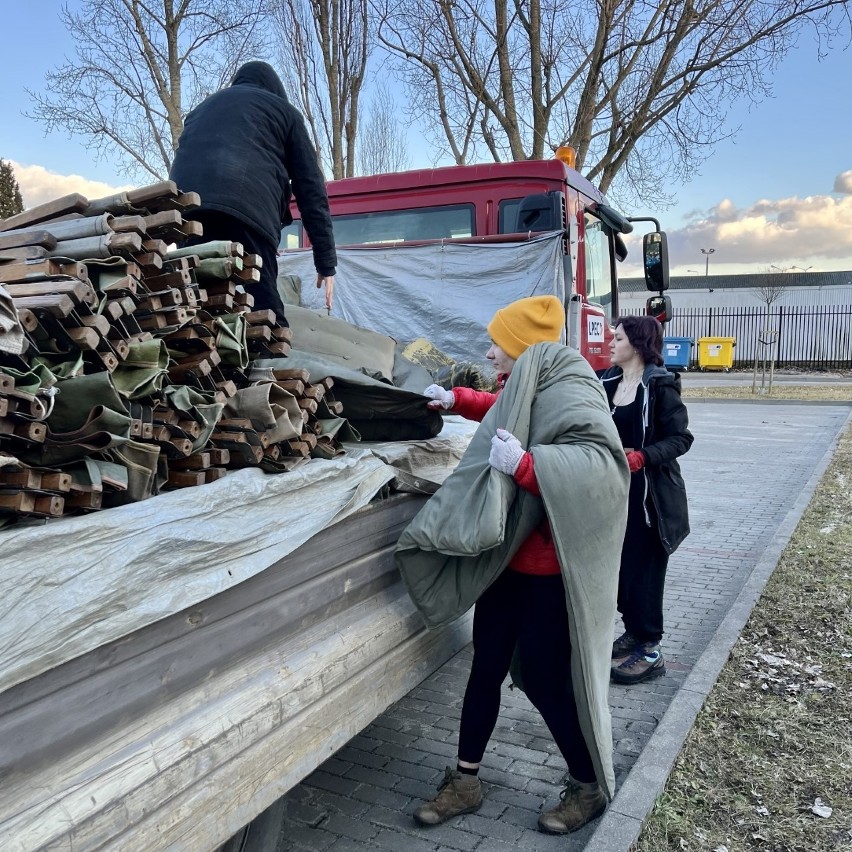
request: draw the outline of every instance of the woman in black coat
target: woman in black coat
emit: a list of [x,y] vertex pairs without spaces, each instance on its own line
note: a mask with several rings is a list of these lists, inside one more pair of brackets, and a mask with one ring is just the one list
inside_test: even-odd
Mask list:
[[626,630],[613,644],[612,680],[628,685],[665,674],[665,664],[660,645],[663,634],[663,597],[668,558],[689,533],[687,497],[677,458],[687,452],[694,439],[688,428],[688,414],[680,395],[680,376],[663,368],[661,324],[650,316],[619,318],[610,347],[612,367],[600,375],[631,469],[628,516],[619,574],[618,607]]

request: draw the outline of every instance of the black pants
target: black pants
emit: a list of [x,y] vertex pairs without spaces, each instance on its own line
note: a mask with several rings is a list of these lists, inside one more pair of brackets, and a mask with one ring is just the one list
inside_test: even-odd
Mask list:
[[632,475],[628,517],[620,565],[617,605],[625,627],[639,642],[658,643],[662,638],[664,630],[663,613],[664,590],[668,556],[661,543],[655,517],[651,514],[651,526],[647,525],[643,504],[644,482],[640,475]]
[[561,576],[534,576],[506,570],[479,599],[475,606],[473,633],[474,657],[463,703],[459,743],[459,759],[468,763],[480,763],[495,725],[499,712],[501,687],[507,676],[516,644],[519,652],[526,694],[544,719],[574,778],[582,782],[594,782],[596,778],[591,757],[580,728],[571,682],[571,646],[564,588]]
[[285,327],[290,326],[285,315],[283,302],[277,288],[278,261],[277,247],[254,229],[232,216],[218,211],[198,210],[189,212],[188,219],[201,222],[204,232],[201,237],[191,237],[184,245],[191,246],[215,240],[222,240],[242,243],[247,253],[259,255],[262,261],[261,274],[259,282],[244,282],[244,287],[254,298],[253,310],[274,310],[278,324]]

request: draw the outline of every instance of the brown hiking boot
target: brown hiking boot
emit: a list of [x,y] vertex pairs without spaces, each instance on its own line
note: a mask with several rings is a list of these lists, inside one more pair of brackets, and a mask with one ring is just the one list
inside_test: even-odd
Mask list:
[[437,825],[452,817],[478,810],[483,802],[481,783],[477,776],[464,774],[447,767],[444,778],[439,786],[436,798],[417,807],[413,814],[415,821],[424,826]]
[[639,643],[632,633],[626,631],[613,641],[611,656],[613,660],[617,659],[622,660],[631,655],[634,650]]
[[665,661],[658,643],[650,642],[638,645],[632,654],[623,660],[616,659],[612,661],[611,672],[611,679],[617,683],[629,685],[639,683],[646,680],[661,676],[666,673]]
[[607,806],[607,798],[596,782],[588,783],[580,783],[569,777],[567,786],[560,794],[561,804],[539,816],[538,827],[544,832],[556,834],[565,834],[576,830],[602,814]]

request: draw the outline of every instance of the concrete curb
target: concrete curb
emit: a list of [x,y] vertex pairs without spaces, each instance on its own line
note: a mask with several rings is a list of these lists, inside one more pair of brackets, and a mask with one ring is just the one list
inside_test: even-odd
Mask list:
[[700,709],[717,679],[753,609],[833,456],[840,439],[852,423],[852,411],[810,477],[805,487],[764,551],[732,606],[682,686],[675,695],[658,725],[585,847],[583,852],[628,852],[640,834],[643,823],[664,788],[670,772]]

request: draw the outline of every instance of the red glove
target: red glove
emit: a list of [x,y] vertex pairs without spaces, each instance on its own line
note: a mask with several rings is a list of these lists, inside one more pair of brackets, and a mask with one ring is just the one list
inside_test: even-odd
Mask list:
[[646,462],[646,459],[642,451],[631,451],[626,454],[626,457],[630,472],[634,473],[643,468]]

